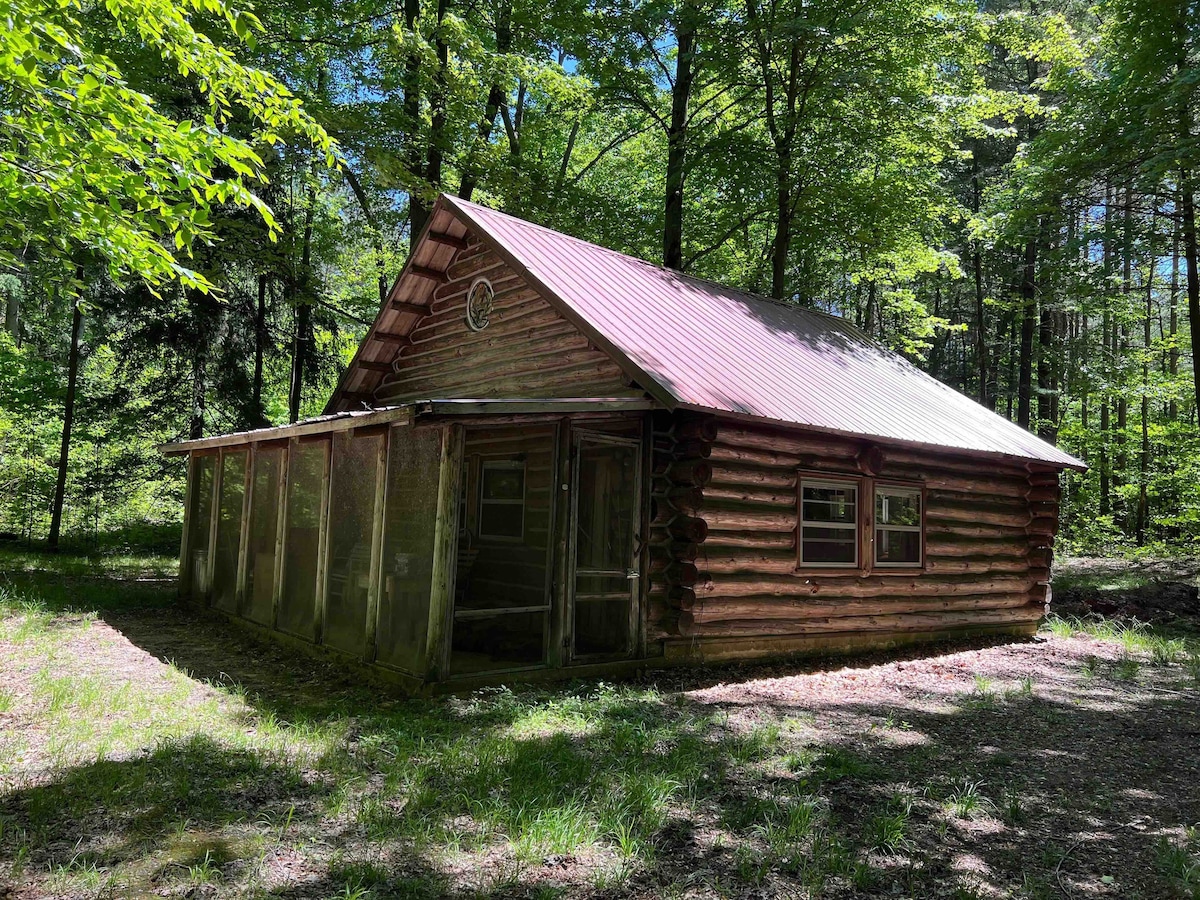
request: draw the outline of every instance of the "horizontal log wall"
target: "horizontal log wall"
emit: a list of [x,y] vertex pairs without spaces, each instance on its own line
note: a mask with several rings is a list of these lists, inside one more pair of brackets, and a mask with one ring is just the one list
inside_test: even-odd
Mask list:
[[[642,397],[642,391],[632,387],[626,374],[602,351],[594,347],[578,329],[559,314],[538,292],[491,250],[477,243],[460,252],[448,270],[449,281],[436,289],[428,311],[407,336],[410,342],[398,349],[392,369],[375,392],[376,404],[391,404],[434,396],[479,398]],[[466,297],[471,285],[477,277],[487,277],[495,292],[490,324],[481,332],[470,330],[465,319]]]
[[[861,632],[895,634],[963,628],[1029,627],[1045,614],[1054,534],[1058,523],[1058,478],[1056,470],[914,450],[880,450],[862,442],[678,414],[658,420],[655,446],[654,519],[648,635],[661,639],[695,639]],[[879,464],[876,480],[919,481],[926,486],[926,560],[922,571],[887,570],[804,572],[797,570],[798,473],[804,470],[855,477],[871,464]]]

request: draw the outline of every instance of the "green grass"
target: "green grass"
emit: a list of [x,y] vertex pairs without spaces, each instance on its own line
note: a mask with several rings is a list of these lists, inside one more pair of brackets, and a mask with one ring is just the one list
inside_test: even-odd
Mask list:
[[1165,837],[1160,840],[1157,850],[1157,861],[1160,872],[1170,881],[1180,895],[1193,898],[1200,898],[1200,826],[1186,827],[1183,840],[1173,840]]
[[[1029,676],[978,677],[950,716],[929,714],[918,705],[866,709],[860,730],[844,730],[835,716],[755,703],[745,709],[702,702],[664,682],[501,688],[434,700],[402,700],[317,665],[231,646],[233,633],[218,625],[172,626],[172,585],[155,579],[156,561],[120,560],[89,569],[68,561],[19,555],[14,568],[0,567],[0,807],[0,876],[31,886],[31,891],[85,897],[172,895],[255,897],[284,894],[300,883],[307,895],[331,897],[574,897],[595,895],[743,896],[750,892],[820,897],[904,889],[910,896],[970,894],[976,887],[947,870],[947,833],[955,821],[991,815],[1006,828],[1028,828],[1045,810],[1026,779],[1029,758],[1004,743],[982,763],[997,800],[989,800],[968,740],[936,737],[962,717],[972,740],[976,729],[1034,719],[1060,726],[1073,709],[1051,705]],[[1139,667],[1138,680],[1171,676],[1196,684],[1197,650],[1187,639],[1107,626],[1070,624],[1093,629]],[[1185,843],[1159,855],[1163,883],[1185,884],[1195,849]],[[1095,677],[1117,679],[1112,652],[1098,662]],[[1024,863],[1019,863],[1003,889],[1020,897]],[[1052,871],[1033,874],[1052,885]]]
[[[1115,644],[1121,649],[1117,661],[1111,668],[1112,677],[1124,681],[1135,681],[1144,666],[1166,669],[1179,668],[1194,682],[1200,683],[1200,636],[1192,632],[1175,632],[1152,627],[1136,622],[1098,618],[1079,619],[1058,617],[1051,615],[1044,626],[1045,631],[1057,637],[1065,638],[1080,635]],[[1100,659],[1092,657],[1086,661],[1085,672],[1090,676],[1096,675],[1101,669]]]

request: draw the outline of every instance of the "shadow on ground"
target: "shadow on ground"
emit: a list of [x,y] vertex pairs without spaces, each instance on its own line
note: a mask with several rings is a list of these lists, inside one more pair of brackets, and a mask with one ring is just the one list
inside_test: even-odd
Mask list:
[[[243,744],[197,732],[125,756],[56,771],[0,796],[0,856],[30,896],[122,894],[88,873],[118,873],[124,887],[178,896],[399,897],[923,896],[1194,896],[1182,826],[1200,821],[1200,701],[1195,690],[1168,685],[1167,670],[1120,678],[1114,660],[1095,657],[1084,643],[998,645],[981,655],[1011,668],[1011,689],[912,689],[879,703],[806,693],[815,664],[670,673],[633,685],[584,684],[482,692],[466,697],[406,701],[354,680],[342,670],[250,639],[234,628],[166,605],[161,597],[103,610],[103,620],[136,647],[245,702],[230,714],[232,726],[251,735]],[[846,685],[893,671],[872,658],[836,662]],[[913,667],[937,671],[950,651],[944,647],[903,654]],[[1037,660],[1037,683],[1015,685]]]

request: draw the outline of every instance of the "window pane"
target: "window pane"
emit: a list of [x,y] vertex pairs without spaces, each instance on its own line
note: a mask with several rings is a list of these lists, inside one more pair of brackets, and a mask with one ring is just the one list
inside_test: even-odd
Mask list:
[[[550,526],[553,502],[559,495],[554,463],[556,430],[554,426],[521,426],[476,427],[467,431],[464,451],[466,462],[464,468],[471,499],[466,528],[459,540],[455,577],[455,608],[459,610],[493,609],[549,605],[549,558]],[[517,499],[490,499],[483,496],[484,472],[520,475],[521,490],[508,489]]]
[[247,567],[246,617],[259,624],[270,625],[271,621],[275,574],[279,489],[284,450],[280,447],[259,448],[255,456]]
[[853,529],[837,528],[805,527],[802,533],[802,563],[827,563],[852,564],[856,562],[857,531]]
[[907,564],[920,564],[921,534],[917,531],[895,531],[888,529],[876,529],[876,559],[878,563]]
[[482,506],[480,512],[480,533],[485,536],[521,538],[523,529],[523,505],[515,503],[489,503],[485,502]]
[[856,488],[848,486],[844,487],[832,487],[804,484],[803,489],[803,502],[802,519],[807,522],[836,522],[853,523],[857,522],[856,505]]
[[920,526],[921,517],[921,497],[919,492],[890,490],[886,488],[878,488],[876,494],[876,524],[883,525]]
[[247,451],[234,451],[223,454],[213,578],[213,605],[228,612],[236,612],[236,594],[247,459]]
[[343,431],[334,437],[331,488],[324,643],[354,655],[362,655],[365,645],[378,460],[384,438],[382,434],[353,435]]
[[300,442],[294,446],[291,463],[291,483],[288,495],[285,560],[282,593],[277,628],[310,639],[313,635],[320,518],[323,481],[329,442]]
[[506,465],[502,467],[485,463],[483,471],[482,496],[484,500],[514,500],[521,501],[524,497],[524,465],[520,464],[511,467]]

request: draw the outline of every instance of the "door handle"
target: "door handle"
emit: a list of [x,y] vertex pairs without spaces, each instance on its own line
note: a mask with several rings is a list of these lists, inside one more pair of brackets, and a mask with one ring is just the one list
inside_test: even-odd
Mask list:
[[626,578],[629,580],[636,580],[640,578],[640,571],[631,568],[626,570]]

